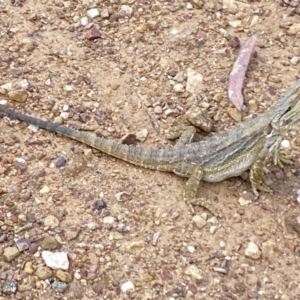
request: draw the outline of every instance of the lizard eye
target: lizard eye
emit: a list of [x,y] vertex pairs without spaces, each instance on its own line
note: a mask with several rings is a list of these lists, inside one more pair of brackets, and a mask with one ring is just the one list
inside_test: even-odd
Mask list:
[[273,128],[271,124],[270,123],[266,129],[266,134],[270,134],[272,132]]
[[294,103],[288,107],[286,111],[282,116],[280,119],[280,125],[283,126],[291,126],[296,123],[299,122],[300,118],[299,107],[300,109],[300,101],[299,101],[295,103]]
[[286,113],[287,113],[292,110],[292,106],[289,106],[286,111]]

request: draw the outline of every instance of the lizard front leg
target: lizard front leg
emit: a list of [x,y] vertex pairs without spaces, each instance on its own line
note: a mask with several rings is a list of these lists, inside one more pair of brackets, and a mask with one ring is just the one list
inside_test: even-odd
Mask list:
[[266,185],[262,183],[263,172],[265,163],[267,156],[267,149],[263,149],[259,154],[255,162],[252,166],[250,170],[250,180],[254,194],[258,197],[258,190],[266,192],[272,192],[272,189]]
[[203,171],[201,167],[199,167],[195,169],[193,173],[189,178],[186,183],[186,186],[184,192],[184,199],[190,210],[192,214],[194,214],[194,210],[193,206],[197,206],[195,205],[201,206],[207,209],[213,213],[214,215],[218,215],[217,214],[211,203],[208,199],[200,197],[196,197],[196,194],[201,180],[203,175]]

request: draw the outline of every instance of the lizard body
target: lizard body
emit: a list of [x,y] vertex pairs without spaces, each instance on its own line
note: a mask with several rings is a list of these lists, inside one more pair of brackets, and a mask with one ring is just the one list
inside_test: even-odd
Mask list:
[[280,165],[286,161],[280,154],[279,149],[281,140],[287,131],[295,124],[300,121],[300,80],[292,87],[267,111],[250,120],[238,124],[205,140],[193,143],[189,143],[192,139],[194,131],[189,134],[176,145],[166,149],[149,149],[122,144],[115,141],[99,137],[93,134],[76,130],[66,126],[38,119],[7,108],[0,104],[0,111],[8,116],[50,131],[55,132],[90,146],[120,159],[144,168],[175,173],[180,176],[189,178],[186,184],[184,195],[185,200],[193,213],[192,205],[200,205],[216,213],[208,200],[201,198],[197,198],[196,194],[200,180],[211,182],[218,182],[230,177],[238,176],[250,168],[250,179],[253,191],[258,196],[257,190],[270,191],[268,187],[262,184],[263,169],[266,158],[273,154],[275,163]]

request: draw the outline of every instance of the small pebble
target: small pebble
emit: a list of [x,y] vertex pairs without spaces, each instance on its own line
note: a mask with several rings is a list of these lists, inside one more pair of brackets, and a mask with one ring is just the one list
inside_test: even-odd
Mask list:
[[44,220],[44,225],[51,228],[52,229],[60,225],[58,224],[60,223],[57,217],[56,217],[52,215],[49,215],[45,217]]
[[55,163],[55,165],[57,168],[65,166],[66,162],[66,159],[64,157],[60,156],[60,158],[59,156]]
[[220,248],[225,248],[226,246],[226,242],[224,241],[220,241]]
[[282,140],[281,145],[283,148],[289,148],[290,146],[290,142],[287,140]]
[[135,286],[134,285],[131,281],[128,281],[126,282],[121,285],[121,289],[123,293],[125,293],[131,290],[134,290]]
[[69,105],[65,104],[64,106],[63,104],[62,111],[65,112],[69,110]]
[[297,65],[299,61],[299,57],[295,56],[291,58],[290,61],[292,65]]
[[211,226],[209,231],[210,231],[211,234],[215,234],[215,233],[217,230],[217,226]]
[[139,130],[136,134],[136,139],[141,142],[144,142],[146,139],[148,135],[148,130],[146,129],[143,129]]
[[182,84],[178,83],[179,84],[175,84],[173,88],[173,90],[177,93],[184,93],[185,91],[184,86]]
[[188,68],[187,71],[187,77],[186,90],[189,92],[194,94],[201,93],[202,84],[203,80],[203,76],[201,73],[197,72],[191,68]]
[[164,113],[165,113],[166,116],[168,116],[174,113],[175,112],[171,109],[166,109]]
[[54,118],[53,123],[59,124],[63,124],[63,118],[60,116],[58,116]]
[[88,17],[85,17],[81,18],[80,22],[82,26],[87,26],[89,22],[88,19]]
[[33,265],[31,261],[27,261],[29,262],[26,262],[24,268],[24,272],[28,274],[33,274],[34,272]]
[[63,282],[55,280],[54,281],[51,285],[52,289],[56,292],[60,293],[64,293],[65,292],[67,288],[67,284]]
[[185,271],[185,274],[189,275],[195,279],[201,281],[203,279],[203,275],[201,270],[195,265],[191,264],[193,265],[188,266]]
[[12,91],[8,92],[8,98],[13,101],[21,103],[27,102],[26,101],[28,97],[28,95],[27,91],[23,90],[18,90],[20,91]]
[[245,251],[245,255],[250,258],[255,259],[256,259],[260,258],[261,254],[261,252],[258,247],[255,243],[251,241],[248,245]]
[[194,215],[192,218],[192,220],[198,229],[202,229],[207,223],[206,220],[205,220],[198,215]]
[[20,252],[17,247],[6,247],[5,249],[4,247],[4,252],[2,256],[4,261],[6,262],[10,262],[15,259],[15,258],[19,256]]
[[21,89],[25,89],[29,86],[29,82],[25,79],[22,79],[18,84],[18,85]]
[[114,224],[115,220],[115,218],[111,216],[108,216],[103,218],[103,223],[106,224],[112,224],[110,225]]
[[236,48],[240,47],[240,41],[238,37],[234,36],[232,36],[229,41],[229,45],[233,48]]
[[53,269],[60,269],[67,270],[69,267],[69,262],[68,257],[66,252],[57,252],[43,251],[42,253],[42,257],[45,262],[45,264],[49,267]]
[[18,289],[18,285],[16,281],[12,280],[6,280],[3,282],[2,289],[3,294],[9,295],[14,294],[16,293]]
[[41,244],[42,248],[50,250],[52,250],[56,249],[59,245],[59,244],[55,237],[52,236],[48,234],[45,234],[44,238],[43,239]]
[[193,5],[189,2],[187,2],[186,7],[188,10],[192,10],[193,9]]
[[174,77],[173,80],[179,83],[180,83],[184,82],[185,78],[185,76],[183,72],[178,72],[177,74],[177,71],[172,71],[176,74],[172,77]]
[[93,204],[93,208],[97,210],[101,210],[107,207],[107,205],[105,201],[103,200],[99,200],[97,201]]
[[61,112],[60,116],[63,120],[67,120],[69,117],[69,112]]
[[41,188],[43,189],[40,189],[39,193],[42,194],[46,194],[50,192],[50,188],[46,185]]
[[119,14],[120,16],[131,17],[133,10],[130,6],[126,5],[122,5],[121,7],[121,11],[120,9]]
[[87,40],[93,40],[101,38],[101,34],[99,30],[97,28],[93,27],[91,29],[87,30],[85,36]]
[[32,243],[29,247],[28,251],[30,252],[28,253],[35,254],[38,250],[38,244],[34,243]]
[[241,122],[242,118],[242,115],[240,111],[236,108],[229,107],[227,110],[228,113],[231,118],[237,122]]
[[161,114],[163,111],[161,106],[156,106],[154,109],[154,113],[157,114]]
[[91,8],[93,9],[89,9],[87,12],[87,16],[92,19],[100,15],[100,13],[98,9],[96,8]]
[[37,267],[35,274],[39,279],[44,280],[48,279],[53,276],[51,269],[47,267],[42,266],[38,266],[40,267]]
[[94,283],[92,286],[93,291],[97,294],[100,295],[98,294],[102,294],[103,290],[102,286],[98,283]]
[[70,274],[67,272],[61,270],[57,270],[56,275],[57,278],[63,282],[67,282],[68,283],[72,281],[72,278],[71,274]]
[[195,251],[195,247],[193,246],[188,246],[187,249],[190,253],[193,253]]
[[102,9],[100,13],[102,19],[108,19],[109,18],[109,14],[108,9]]
[[16,245],[19,251],[24,251],[29,249],[31,243],[29,239],[23,238],[21,238],[16,241]]

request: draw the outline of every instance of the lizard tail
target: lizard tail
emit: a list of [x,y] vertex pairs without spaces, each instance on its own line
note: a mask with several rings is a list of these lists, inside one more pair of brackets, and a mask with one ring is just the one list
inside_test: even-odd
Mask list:
[[105,153],[128,162],[136,165],[153,169],[157,169],[156,165],[159,164],[159,158],[162,154],[161,155],[162,150],[148,149],[122,144],[118,142],[100,137],[97,137],[95,134],[79,131],[70,127],[47,121],[41,120],[19,112],[10,109],[0,104],[0,111],[10,117],[20,120],[38,127],[44,129],[57,133],[83,143],[99,150]]

